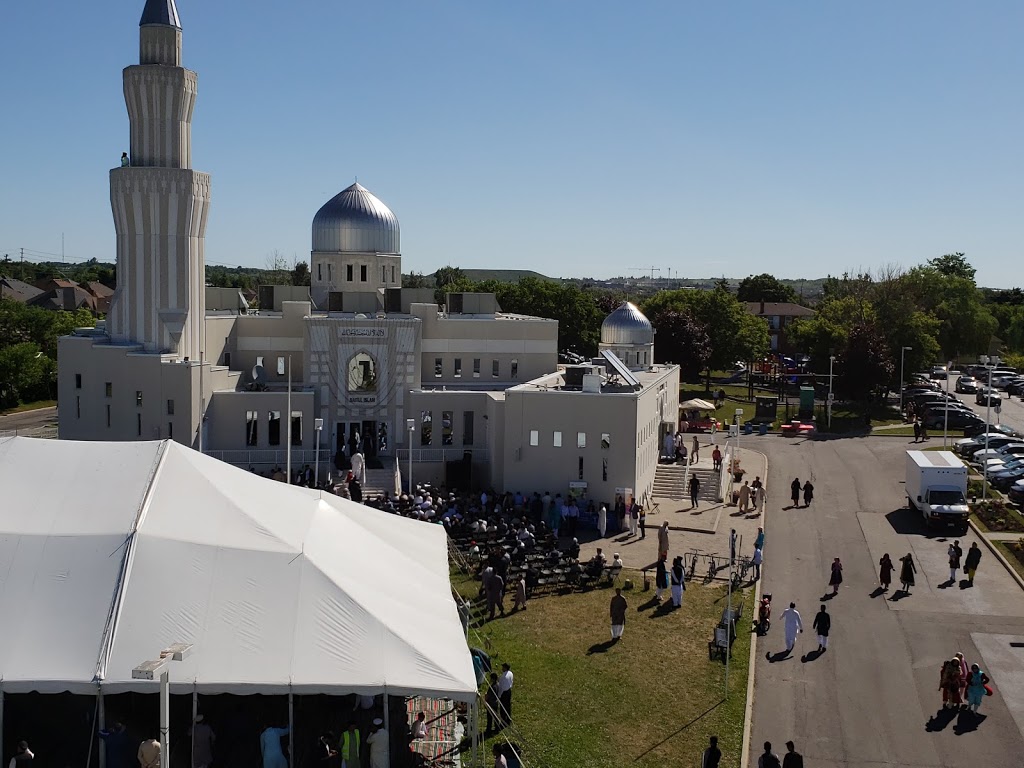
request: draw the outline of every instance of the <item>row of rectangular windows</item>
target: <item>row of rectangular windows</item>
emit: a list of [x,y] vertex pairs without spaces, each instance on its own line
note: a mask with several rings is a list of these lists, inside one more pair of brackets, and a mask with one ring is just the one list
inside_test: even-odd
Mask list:
[[[135,403],[137,407],[143,407],[143,391],[135,390]],[[105,398],[113,398],[113,386],[112,382],[105,382]],[[174,415],[175,411],[174,399],[169,399],[166,401],[167,415]],[[76,389],[80,390],[82,387],[82,374],[75,374],[75,379]],[[108,416],[107,421],[107,426],[110,427],[110,404],[107,407]]]
[[[461,358],[454,358],[453,372],[454,378],[461,378],[463,374],[463,366]],[[437,357],[434,363],[434,374],[435,378],[443,378],[443,358]],[[481,374],[481,358],[473,358],[473,369],[472,373],[474,378],[479,378]],[[518,379],[518,359],[513,359],[510,363],[510,379]],[[493,359],[491,367],[492,378],[498,378],[500,375],[500,360]]]
[[[552,431],[552,447],[562,447],[563,443],[562,431]],[[587,447],[587,432],[577,432],[577,449],[583,449]],[[529,446],[534,447],[539,446],[539,430],[531,430],[529,434]],[[609,433],[601,433],[601,447],[604,451],[610,449],[611,438]]]
[[[267,443],[274,446],[282,444],[281,411],[268,411],[267,416]],[[246,433],[245,437],[247,446],[257,446],[259,430],[259,411],[246,411]],[[291,411],[291,445],[296,446],[302,446],[302,411]]]
[[[391,266],[381,265],[381,282],[385,283],[389,282],[396,283],[396,270],[395,266]],[[346,264],[346,282],[355,282],[354,275],[354,264]],[[368,268],[365,264],[360,266],[360,282],[367,282],[368,278]],[[323,282],[323,263],[317,263],[317,280]],[[327,266],[328,282],[333,281],[333,273],[332,264],[328,262]],[[390,282],[388,279],[388,271],[390,268]]]
[[[137,436],[141,438],[143,434],[142,413],[136,413]],[[106,404],[106,427],[111,429],[112,423],[112,408],[110,404]],[[76,395],[76,418],[80,419],[82,414],[81,405],[81,397]],[[173,440],[173,422],[169,421],[167,426],[168,432],[167,437]],[[173,400],[168,400],[168,414],[173,415],[174,411]],[[141,406],[141,393],[137,393],[138,403]]]

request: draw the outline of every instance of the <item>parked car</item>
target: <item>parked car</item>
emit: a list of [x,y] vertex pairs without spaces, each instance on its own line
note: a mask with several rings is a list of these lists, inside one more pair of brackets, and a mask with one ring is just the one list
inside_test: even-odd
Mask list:
[[1019,480],[1008,489],[1008,496],[1011,501],[1019,505],[1024,505],[1024,480]]
[[990,476],[990,483],[999,490],[1005,492],[1009,491],[1012,487],[1024,480],[1024,467],[1020,467],[1015,472],[1006,474],[1001,473],[998,477]]
[[945,379],[948,374],[946,365],[936,365],[933,366],[929,375],[931,379],[936,380]]
[[951,429],[963,429],[973,425],[984,424],[982,419],[970,411],[951,408],[947,414],[942,410],[933,410],[926,414],[924,421],[927,429],[940,430],[947,426]]
[[[1016,437],[1021,437],[1020,433],[1016,430],[1006,425],[993,425],[989,424],[987,430],[989,433]],[[986,430],[984,423],[977,432],[968,432],[965,428],[965,437],[970,438],[984,434]]]
[[1002,398],[1000,394],[994,391],[987,391],[987,387],[985,392],[979,391],[975,398],[976,405],[984,405],[995,406],[1001,403]]
[[1002,465],[1018,456],[1024,456],[1024,443],[1017,442],[1005,445],[997,449],[988,449],[975,452],[971,459],[971,463],[981,467],[988,465],[992,471],[991,467]]
[[962,394],[973,393],[977,392],[978,385],[974,378],[969,376],[962,376],[956,380],[955,391]]
[[[1018,438],[1007,436],[990,436],[988,442],[988,449],[995,450],[1006,445],[1022,442]],[[979,451],[985,449],[985,439],[979,439],[972,444],[960,446],[958,452],[962,456],[969,458]]]

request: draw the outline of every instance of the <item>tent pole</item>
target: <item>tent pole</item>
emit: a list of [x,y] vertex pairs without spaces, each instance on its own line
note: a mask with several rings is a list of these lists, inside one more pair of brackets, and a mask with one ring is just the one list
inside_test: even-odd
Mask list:
[[479,735],[479,694],[471,704],[469,714],[471,738],[471,765],[476,766]]
[[[105,705],[102,690],[98,685],[97,690],[97,707],[98,731],[106,731]],[[98,762],[99,768],[106,768],[106,757],[105,742],[101,742],[99,746],[98,757]],[[90,759],[91,757],[91,745],[90,747]]]
[[194,760],[195,750],[195,725],[197,721],[198,711],[198,695],[196,682],[194,681],[193,685],[192,704],[192,725],[190,729],[190,739],[191,745],[190,760],[190,765],[194,764],[191,761]]
[[388,734],[388,754],[390,760],[391,748],[390,750],[391,738],[391,734],[389,720],[389,700],[386,686],[385,684],[383,695],[383,715],[384,729]]
[[289,768],[293,768],[294,762],[293,758],[295,746],[294,723],[294,703],[292,689],[289,686],[288,701],[288,716],[289,720],[288,725],[289,740],[288,745],[288,762]]
[[3,684],[0,680],[0,755],[4,755],[3,748],[4,704],[5,694],[3,690]]

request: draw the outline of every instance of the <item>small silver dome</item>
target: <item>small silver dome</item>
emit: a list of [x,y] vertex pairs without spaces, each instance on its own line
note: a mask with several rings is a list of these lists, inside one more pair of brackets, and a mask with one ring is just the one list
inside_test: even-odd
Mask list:
[[315,215],[312,225],[312,251],[329,252],[400,253],[400,231],[398,219],[386,205],[358,183],[354,183],[326,203]]
[[633,304],[629,302],[625,302],[606,317],[602,324],[601,331],[601,344],[642,345],[652,344],[654,340],[654,330],[648,318]]

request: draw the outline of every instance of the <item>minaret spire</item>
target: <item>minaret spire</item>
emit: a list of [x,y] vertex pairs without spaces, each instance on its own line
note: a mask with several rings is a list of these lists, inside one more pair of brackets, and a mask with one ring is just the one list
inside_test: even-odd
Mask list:
[[181,53],[182,33],[180,21],[174,0],[147,0],[140,22],[140,65],[157,64],[177,67],[181,67]]

